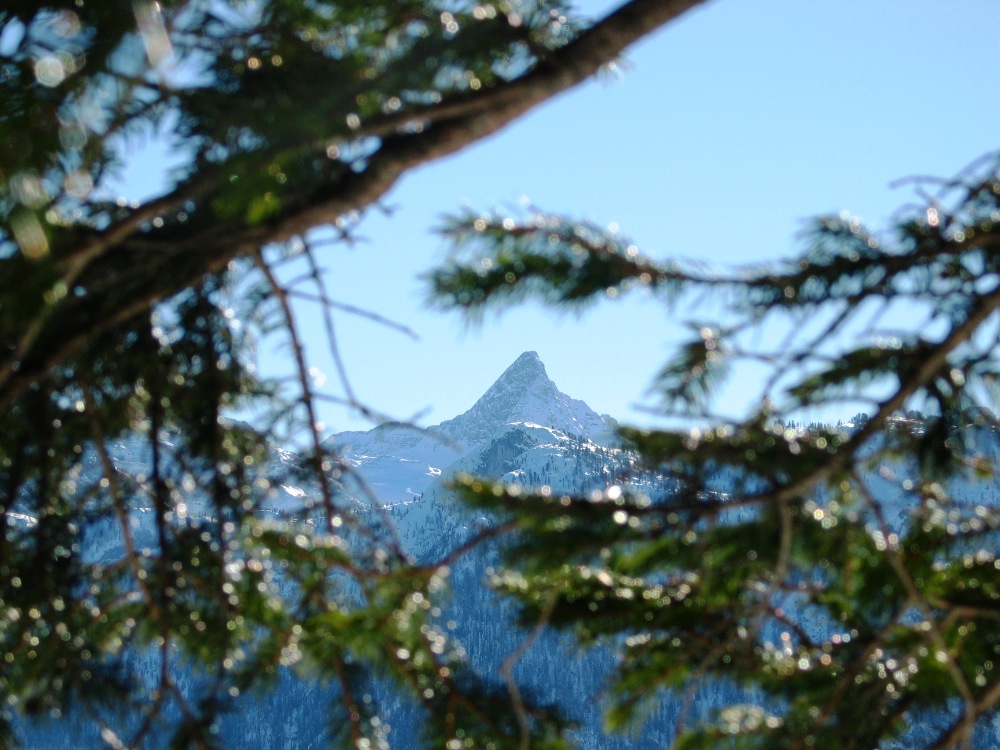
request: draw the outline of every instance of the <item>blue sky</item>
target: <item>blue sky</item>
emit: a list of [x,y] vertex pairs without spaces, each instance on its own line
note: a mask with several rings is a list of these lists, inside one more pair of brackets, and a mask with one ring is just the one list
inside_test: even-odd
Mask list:
[[[514,205],[525,196],[542,209],[619,225],[647,255],[695,260],[717,268],[789,257],[799,249],[795,237],[809,216],[846,210],[877,226],[914,197],[910,187],[890,188],[891,181],[913,175],[950,176],[983,153],[1000,147],[1000,11],[995,0],[883,0],[716,0],[682,18],[629,52],[622,76],[591,82],[552,101],[493,138],[407,176],[388,198],[394,214],[365,216],[357,230],[367,240],[352,248],[332,246],[321,251],[332,297],[404,323],[420,334],[417,341],[363,319],[341,314],[335,318],[341,349],[353,387],[362,400],[390,415],[434,424],[464,411],[523,350],[537,350],[559,389],[625,421],[648,423],[651,416],[636,409],[686,319],[705,317],[692,309],[669,310],[643,296],[601,304],[579,316],[528,305],[470,329],[457,315],[428,310],[421,276],[442,259],[448,249],[430,230],[465,202],[477,209]],[[311,360],[327,377],[327,390],[340,392],[318,315],[302,310]],[[158,172],[150,160],[164,158],[155,148],[134,154],[125,189],[143,193]],[[757,396],[752,379],[725,391],[725,405],[734,412]],[[330,406],[322,414],[328,430],[359,429],[364,423]],[[589,0],[575,5],[587,15],[599,16],[617,3]],[[269,346],[262,351],[264,369],[281,369],[283,355]]]

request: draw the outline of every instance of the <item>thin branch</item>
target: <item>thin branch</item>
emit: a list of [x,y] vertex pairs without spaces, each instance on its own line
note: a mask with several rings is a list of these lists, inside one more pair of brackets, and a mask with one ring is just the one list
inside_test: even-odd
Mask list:
[[[927,750],[944,750],[948,748],[954,748],[968,736],[966,729],[966,718],[964,715],[957,720]],[[975,716],[981,716],[994,708],[1000,701],[1000,679],[992,684],[990,688],[974,706]]]
[[521,693],[513,674],[513,670],[538,639],[551,618],[553,612],[558,599],[558,594],[554,590],[549,595],[534,627],[520,643],[504,660],[500,668],[500,673],[510,695],[514,712],[518,723],[520,735],[519,746],[520,750],[529,750],[531,742],[531,730],[529,719]]
[[330,483],[329,472],[330,468],[323,459],[324,453],[318,427],[319,423],[314,406],[303,345],[299,336],[297,324],[286,293],[266,262],[262,254],[259,250],[254,256],[254,260],[270,286],[284,315],[286,330],[288,334],[296,364],[301,392],[300,398],[307,415],[309,433],[312,441],[312,459],[319,482],[322,501],[326,518],[327,531],[331,534],[335,533],[334,518],[336,514],[333,499],[333,491]]
[[373,311],[362,308],[335,300],[326,295],[317,295],[306,292],[289,290],[287,293],[289,297],[325,304],[332,308],[366,319],[397,331],[414,340],[419,340],[419,334],[407,325],[387,318]]
[[327,338],[328,350],[334,361],[342,387],[351,405],[355,405],[359,403],[352,386],[339,348],[331,310],[332,303],[329,299],[326,287],[319,268],[311,251],[308,247],[304,254],[310,269],[312,279],[318,291],[322,317]]
[[965,704],[963,747],[971,743],[976,719],[976,703],[971,689],[965,677],[952,655],[944,639],[929,602],[920,591],[895,547],[891,542],[892,532],[884,517],[881,506],[873,496],[855,467],[851,472],[855,485],[878,522],[879,529],[885,541],[884,553],[890,565],[905,589],[910,603],[917,607],[927,625],[926,634],[939,659],[943,658],[943,662]]
[[355,747],[362,747],[363,733],[361,729],[360,711],[349,682],[347,674],[347,667],[341,655],[337,654],[334,658],[334,668],[342,695],[342,702],[347,710],[351,737]]
[[98,411],[91,390],[84,381],[80,384],[85,406],[90,417],[94,443],[111,496],[112,502],[122,535],[127,562],[149,608],[151,618],[159,624],[162,615],[159,606],[146,581],[146,574],[141,565],[132,534],[130,522],[118,478],[118,473],[110,457],[105,442],[106,438],[98,416]]
[[326,518],[327,533],[335,534],[334,520],[336,513],[333,498],[334,493],[329,475],[332,465],[324,459],[324,455],[330,455],[338,469],[354,478],[378,515],[389,538],[391,550],[398,560],[407,559],[392,520],[384,506],[365,480],[331,448],[325,452],[322,445],[312,388],[309,382],[308,367],[303,346],[294,314],[287,293],[270,268],[261,251],[254,253],[255,261],[269,284],[281,309],[295,360],[301,401],[306,410],[310,438],[312,442],[311,458],[315,471],[319,478],[321,498]]

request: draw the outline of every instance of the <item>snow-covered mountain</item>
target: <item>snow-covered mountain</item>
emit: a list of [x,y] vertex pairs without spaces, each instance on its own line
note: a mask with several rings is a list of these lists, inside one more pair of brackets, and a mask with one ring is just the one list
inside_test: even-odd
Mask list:
[[471,448],[491,439],[514,423],[531,423],[603,443],[613,440],[613,421],[610,417],[597,415],[584,401],[573,399],[561,392],[547,375],[544,365],[534,351],[528,351],[519,356],[475,404],[463,414],[440,424],[437,429],[457,444]]
[[508,472],[480,465],[493,446],[492,457],[496,459],[496,441],[506,438],[509,445],[519,444],[518,454],[531,446],[533,459],[510,471],[520,472],[510,478],[526,479],[533,463],[551,461],[555,455],[563,455],[569,446],[584,443],[607,449],[615,443],[614,420],[598,414],[582,401],[571,398],[560,391],[548,376],[536,352],[530,351],[519,356],[467,412],[438,425],[424,428],[389,422],[368,431],[341,432],[330,436],[326,442],[355,472],[354,482],[364,482],[366,487],[347,485],[362,504],[368,504],[373,493],[386,508],[411,503],[437,480],[458,468],[499,477]]

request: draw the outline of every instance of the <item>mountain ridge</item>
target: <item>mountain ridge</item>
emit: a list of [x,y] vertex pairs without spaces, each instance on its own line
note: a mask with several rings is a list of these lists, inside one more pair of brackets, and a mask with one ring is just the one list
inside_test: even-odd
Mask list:
[[439,429],[453,439],[470,447],[490,438],[507,425],[517,422],[528,422],[555,428],[567,433],[603,441],[613,438],[613,420],[595,413],[585,402],[572,398],[561,392],[548,375],[544,365],[535,351],[525,351],[511,364],[469,410],[438,425]]
[[331,434],[324,442],[349,450],[361,447],[372,455],[385,455],[387,451],[418,448],[430,438],[440,444],[452,443],[449,447],[457,457],[504,431],[508,425],[519,422],[536,424],[599,442],[614,441],[616,421],[606,415],[600,415],[581,400],[571,398],[561,391],[549,377],[536,351],[525,351],[512,363],[468,410],[439,424],[423,428],[398,422],[386,422],[366,431],[348,431]]
[[[563,394],[549,377],[536,351],[525,351],[509,366],[468,410],[435,426],[423,428],[396,422],[386,422],[367,431],[333,433],[323,442],[334,447],[342,459],[364,478],[367,486],[388,506],[412,502],[439,477],[448,475],[450,467],[461,468],[475,465],[480,459],[476,457],[513,429],[548,434],[545,442],[554,446],[563,445],[571,438],[609,447],[616,442],[613,418],[597,414],[586,403]],[[360,498],[360,487],[351,487],[351,493]],[[286,488],[285,492],[298,493],[299,488]]]

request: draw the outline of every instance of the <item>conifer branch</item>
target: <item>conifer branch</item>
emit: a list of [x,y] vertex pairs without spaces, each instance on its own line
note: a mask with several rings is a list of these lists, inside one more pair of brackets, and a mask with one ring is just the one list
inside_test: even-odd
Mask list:
[[[527,75],[463,100],[448,116],[436,114],[434,125],[418,133],[391,132],[383,137],[379,148],[362,172],[343,172],[340,178],[289,201],[288,207],[266,222],[254,225],[207,219],[180,235],[170,232],[137,233],[145,223],[190,201],[209,204],[226,177],[213,169],[125,217],[80,246],[62,251],[62,278],[67,288],[78,287],[89,292],[84,302],[70,296],[43,308],[37,317],[25,322],[26,335],[0,358],[0,409],[5,406],[53,367],[71,357],[111,327],[129,319],[214,272],[222,270],[233,258],[250,256],[268,243],[284,242],[346,214],[373,206],[410,170],[456,152],[499,131],[536,106],[583,81],[627,47],[705,0],[632,0],[564,46]],[[94,303],[92,298],[106,282],[107,269],[113,268],[120,304]]]

